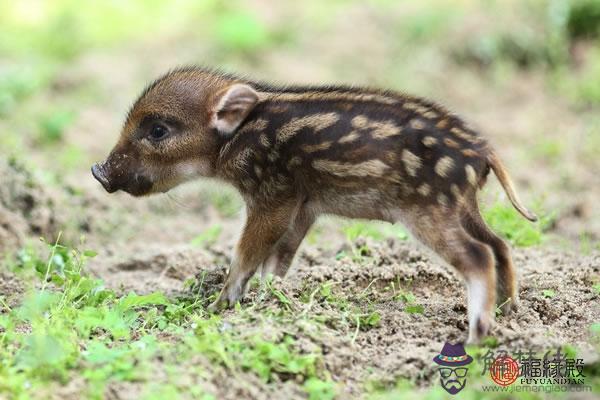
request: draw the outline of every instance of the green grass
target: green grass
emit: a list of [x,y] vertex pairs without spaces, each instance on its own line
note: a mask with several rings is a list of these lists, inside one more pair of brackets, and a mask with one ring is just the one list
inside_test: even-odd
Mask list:
[[[215,295],[170,299],[159,293],[141,295],[134,293],[121,294],[105,288],[102,282],[84,274],[85,262],[97,255],[92,251],[80,251],[57,244],[48,246],[48,257],[41,257],[34,251],[24,249],[11,267],[24,281],[33,283],[22,302],[12,308],[5,299],[0,299],[0,394],[10,398],[35,398],[75,379],[82,383],[82,395],[91,398],[101,398],[107,387],[116,382],[141,383],[146,388],[141,398],[177,397],[184,393],[193,393],[195,398],[211,399],[201,381],[209,368],[234,377],[238,374],[251,374],[260,381],[271,384],[283,379],[294,379],[309,399],[331,399],[343,389],[329,375],[319,350],[306,351],[294,331],[296,322],[301,321],[303,327],[331,326],[354,343],[360,333],[375,329],[385,323],[376,303],[370,301],[370,294],[378,290],[377,281],[370,282],[359,295],[349,293],[331,282],[305,288],[299,303],[272,281],[268,281],[255,303],[236,308],[235,315],[226,317],[208,315],[204,307]],[[366,397],[389,399],[399,396],[421,396],[425,398],[443,398],[443,391],[435,385],[428,389],[421,389],[401,379],[398,384],[376,383]],[[391,285],[391,299],[399,302],[398,307],[408,314],[424,314],[425,308],[410,288]],[[385,239],[386,235],[363,225],[354,225],[346,231],[351,238],[367,237]],[[219,237],[220,226],[216,225],[199,234],[196,245],[202,246]],[[315,302],[323,303],[336,313],[325,316],[306,313]],[[474,399],[495,397],[484,396],[477,390],[475,377],[463,395]],[[260,309],[263,298],[275,300],[276,308]],[[598,336],[598,327],[592,323],[589,328],[594,338]],[[499,345],[493,338],[485,342],[487,347]],[[552,297],[543,290],[539,295]]]
[[551,85],[558,92],[563,95],[574,104],[582,108],[600,104],[600,42],[590,47],[586,53],[585,62],[575,71],[567,65],[560,66],[553,70],[549,71],[548,78]]
[[75,120],[75,113],[70,110],[64,110],[61,109],[49,112],[42,116],[39,121],[39,129],[38,140],[44,144],[53,144],[62,141],[65,131]]
[[[599,55],[600,23],[600,3],[596,0],[576,0],[570,1],[529,2],[527,6],[514,11],[514,20],[521,18],[528,21],[527,27],[520,26],[516,28],[511,22],[500,19],[495,23],[473,35],[449,45],[449,56],[461,66],[474,66],[497,73],[499,65],[510,64],[521,70],[529,70],[547,79],[549,86],[559,94],[566,96],[575,104],[585,106],[600,104],[600,59]],[[583,59],[572,50],[584,42],[588,48]],[[502,79],[505,83],[511,79]],[[490,5],[490,10],[496,6]]]
[[572,0],[567,23],[567,30],[571,38],[600,38],[600,3],[596,0]]
[[[324,375],[319,353],[306,353],[300,350],[293,336],[285,334],[277,338],[263,337],[259,330],[252,334],[232,329],[224,329],[225,324],[221,316],[209,316],[204,310],[205,299],[169,299],[160,293],[141,295],[132,292],[122,296],[105,288],[102,281],[88,276],[83,271],[85,263],[96,254],[91,251],[80,251],[57,244],[48,245],[48,259],[42,259],[31,251],[23,250],[11,268],[25,281],[38,282],[27,291],[21,303],[13,309],[0,297],[0,396],[18,399],[36,398],[39,394],[66,383],[76,375],[84,381],[83,393],[90,398],[102,398],[105,388],[112,382],[145,382],[154,388],[147,398],[156,398],[156,393],[171,393],[175,395],[181,391],[197,393],[197,397],[210,398],[201,388],[178,385],[176,376],[160,382],[155,379],[156,368],[168,370],[186,362],[193,373],[200,373],[201,369],[195,370],[193,356],[200,356],[216,368],[223,368],[230,374],[249,372],[266,382],[292,377],[303,384],[309,398],[332,398],[336,390],[334,383]],[[364,323],[375,324],[372,315]]]
[[527,220],[517,212],[509,202],[505,201],[495,201],[497,202],[483,208],[483,217],[493,230],[507,239],[516,246],[523,247],[528,247],[541,244],[546,238],[544,233],[550,226],[555,218],[554,213],[539,212],[543,208],[539,205],[533,208],[538,215],[539,219],[535,224]]
[[347,223],[342,229],[342,230],[349,242],[353,242],[360,237],[367,238],[371,238],[375,240],[383,240],[387,238],[394,238],[402,240],[408,239],[408,235],[405,229],[399,225],[375,222],[359,221],[353,221]]
[[[425,309],[423,305],[418,304],[416,296],[412,292],[400,290],[394,297],[394,299],[400,301],[404,303],[404,311],[410,314],[423,314]],[[394,287],[391,289],[395,291]]]
[[555,139],[545,139],[547,140],[539,141],[533,149],[528,149],[531,154],[537,159],[548,163],[552,165],[560,166],[560,164],[564,156],[565,149],[565,145],[562,141]]
[[0,116],[6,116],[11,112],[23,101],[35,93],[46,85],[49,79],[48,72],[44,68],[27,66],[8,68],[0,70]]
[[[365,243],[361,243],[357,245],[357,240],[361,238],[364,239],[369,238],[376,241],[381,241],[390,238],[394,238],[400,240],[405,240],[409,238],[408,234],[404,228],[397,224],[392,224],[373,221],[365,221],[359,220],[357,221],[349,221],[345,223],[341,230],[344,235],[351,246],[352,253],[349,257],[354,261],[359,262],[368,260],[372,255],[369,246]],[[348,256],[345,251],[342,251],[336,255],[337,260]]]
[[222,231],[222,227],[219,223],[209,227],[200,234],[193,238],[190,244],[194,246],[204,247],[209,246],[215,243],[219,238]]

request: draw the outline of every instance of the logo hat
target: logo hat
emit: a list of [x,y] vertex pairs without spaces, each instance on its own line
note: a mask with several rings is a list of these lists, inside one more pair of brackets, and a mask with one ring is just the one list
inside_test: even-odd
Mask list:
[[458,366],[463,366],[469,364],[473,361],[473,358],[466,353],[463,344],[459,343],[454,345],[446,342],[443,347],[440,354],[434,357],[433,360],[436,363],[443,366],[453,367]]

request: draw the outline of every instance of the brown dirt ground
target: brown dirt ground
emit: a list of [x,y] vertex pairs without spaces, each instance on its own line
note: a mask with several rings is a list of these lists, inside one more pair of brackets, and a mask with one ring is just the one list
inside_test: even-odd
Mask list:
[[[319,347],[324,355],[324,364],[335,380],[344,383],[344,390],[350,395],[360,395],[364,381],[375,380],[391,384],[400,378],[414,379],[419,385],[426,385],[436,378],[431,359],[445,341],[464,341],[467,327],[464,287],[456,274],[412,242],[389,240],[383,243],[367,242],[373,256],[360,265],[347,259],[334,261],[334,251],[309,245],[302,250],[294,269],[285,280],[276,280],[273,285],[291,299],[293,312],[298,318],[291,318],[286,328],[269,326],[274,335],[291,334],[309,350]],[[600,275],[600,254],[585,256],[551,250],[519,249],[513,254],[519,270],[521,305],[516,314],[499,317],[492,333],[503,348],[542,351],[567,343],[575,345],[588,363],[598,362],[598,355],[591,341],[589,326],[600,319],[600,296],[591,287]],[[164,289],[174,295],[185,295],[182,280],[205,270],[203,293],[209,295],[219,290],[226,270],[214,263],[215,254],[222,255],[221,249],[204,251],[187,248],[180,248],[152,254],[110,267],[98,273],[111,286],[144,293]],[[325,281],[332,285],[332,295],[364,310],[377,311],[381,317],[380,325],[366,331],[356,331],[353,321],[346,321],[334,304],[321,299],[308,304],[299,301],[301,297]],[[219,398],[235,398],[240,395],[267,395],[274,390],[287,393],[289,382],[268,386],[255,382],[252,390],[246,387],[247,383],[219,385],[221,377],[217,374],[212,380]],[[280,307],[276,298],[262,295],[257,287],[247,295],[247,302],[252,302],[258,311]],[[425,310],[421,315],[404,312],[405,303],[393,297],[400,291],[411,291]],[[266,329],[265,324],[240,324],[235,311],[226,311],[224,321],[237,329],[252,331]],[[308,317],[327,321],[319,332],[307,331],[302,316],[305,312]],[[552,299],[543,296],[542,289],[553,289],[556,294]]]

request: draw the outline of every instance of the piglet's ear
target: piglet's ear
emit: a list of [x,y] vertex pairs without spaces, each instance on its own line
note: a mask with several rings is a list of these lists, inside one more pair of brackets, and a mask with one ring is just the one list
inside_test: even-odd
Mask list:
[[253,109],[259,99],[255,90],[246,84],[235,84],[223,90],[220,97],[218,97],[214,108],[211,121],[211,125],[215,128],[222,134],[227,135],[233,133]]

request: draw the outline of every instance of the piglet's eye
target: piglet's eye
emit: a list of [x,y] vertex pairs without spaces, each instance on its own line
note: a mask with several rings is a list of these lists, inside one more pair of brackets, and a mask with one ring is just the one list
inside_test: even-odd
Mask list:
[[154,124],[156,125],[153,125],[150,131],[150,138],[155,141],[161,140],[165,138],[168,134],[168,130],[165,126],[158,124]]

